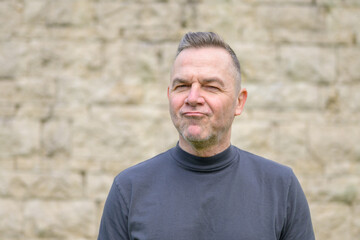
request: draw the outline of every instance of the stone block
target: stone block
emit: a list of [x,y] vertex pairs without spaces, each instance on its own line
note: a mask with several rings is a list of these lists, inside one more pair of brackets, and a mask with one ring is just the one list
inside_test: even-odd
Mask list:
[[232,129],[232,138],[231,143],[243,150],[251,152],[258,155],[269,158],[274,159],[276,157],[273,150],[274,148],[274,143],[275,131],[273,123],[269,121],[261,119],[256,119],[252,118],[248,120],[240,119],[235,120]]
[[31,78],[25,77],[27,78],[19,78],[17,82],[16,81],[17,93],[17,101],[21,103],[22,102],[43,102],[50,101],[54,100],[56,93],[56,82],[48,79],[38,78]]
[[55,106],[54,100],[45,100],[45,99],[37,101],[34,98],[34,101],[20,101],[20,103],[16,105],[16,116],[21,119],[23,118],[27,119],[40,120],[48,119],[48,118],[52,117],[54,104]]
[[[125,45],[127,44],[120,40],[115,40],[117,41],[110,42],[104,45],[103,56],[104,54],[104,59],[106,60],[106,64],[104,66],[102,73],[102,77],[105,79],[114,79],[118,80],[121,79],[122,73],[122,71],[125,66],[122,65],[126,58],[131,56],[133,52],[131,51],[127,51]],[[126,64],[127,68],[128,64]]]
[[[136,43],[134,44],[130,43],[123,46],[127,49],[121,53],[124,55],[121,59],[122,72],[123,74],[122,79],[125,83],[138,84],[149,82],[156,82],[158,79],[158,67],[160,59],[159,58],[159,50],[158,46],[144,43]],[[132,54],[136,52],[139,54]]]
[[330,45],[338,45],[343,44],[352,45],[354,41],[357,18],[357,9],[343,8],[334,8],[330,5],[318,3],[315,5],[304,5],[301,7],[293,5],[284,5],[280,7],[275,5],[272,6],[260,7],[258,13],[261,23],[270,30],[272,38],[275,42],[286,43],[300,43]]
[[58,88],[58,94],[56,110],[66,113],[66,111],[76,110],[80,110],[81,114],[82,115],[87,113],[85,107],[88,106],[91,101],[92,89],[91,84],[84,79],[72,76],[60,76],[57,78]]
[[[4,40],[8,41],[9,40],[15,35],[16,35],[17,29],[22,23],[22,17],[23,5],[21,2],[17,1],[1,1],[0,4],[0,20],[3,24],[0,25],[0,40]],[[4,62],[0,62],[1,64],[2,67],[3,63]],[[1,54],[0,54],[1,57],[3,55]]]
[[108,194],[111,186],[113,182],[115,175],[109,175],[111,174],[106,175],[104,174],[88,174],[86,177],[86,196],[97,201],[102,201],[106,200]]
[[360,235],[360,218],[357,216],[360,216],[360,205],[358,202],[354,207],[354,211],[352,213],[353,216],[352,221],[351,230],[352,238],[354,239],[358,236]]
[[[78,43],[81,42],[83,43],[88,42],[92,42],[92,43],[96,42],[101,41],[100,37],[96,33],[95,29],[94,24],[88,26],[74,27],[51,27],[51,28],[44,26],[45,27],[40,26],[24,29],[21,33],[26,36],[31,36],[36,39],[37,38],[44,39],[44,34],[49,38],[53,39],[69,41],[74,41]],[[98,62],[100,59],[93,59],[94,62]]]
[[360,86],[359,84],[355,84],[353,85],[344,85],[340,87],[339,92],[340,103],[340,107],[345,106],[346,106],[346,109],[342,109],[345,111],[349,111],[350,113],[359,112],[360,108],[360,91],[359,93]]
[[355,0],[316,0],[316,3],[319,5],[321,5],[333,7],[342,7],[347,6],[345,7],[352,6],[360,6],[360,5],[359,1]]
[[244,84],[244,86],[248,91],[247,107],[250,109],[276,109],[280,110],[289,109],[318,109],[319,105],[318,94],[318,90],[316,86],[303,82],[288,84],[290,83],[278,82],[267,84]]
[[[5,42],[1,42],[0,47],[0,79],[3,78],[8,79],[12,79],[19,75],[21,71],[21,66],[22,58],[25,53],[26,49],[25,45],[21,42],[17,41],[9,41]],[[4,20],[5,23],[8,20]],[[0,4],[2,4],[1,1]]]
[[[120,29],[121,34],[125,39],[134,40],[142,40],[140,41],[155,43],[167,41],[176,41],[181,38],[182,34],[182,16],[184,11],[181,6],[177,3],[158,3],[154,4],[141,4],[142,7],[139,10],[138,14],[137,25],[133,28],[126,28],[121,31]],[[148,19],[152,19],[153,25],[147,25]]]
[[181,10],[182,4],[177,4],[173,2],[152,2],[144,3],[146,2],[138,4],[141,6],[138,9],[136,23],[140,24],[144,27],[149,26],[153,28],[154,27],[171,26],[175,27],[179,24],[181,15]]
[[[166,91],[168,85],[163,84],[161,87],[158,83],[144,82],[146,83],[137,83],[137,79],[141,79],[142,78],[141,74],[133,78],[134,74],[130,73],[126,75],[126,79],[118,80],[112,79],[108,79],[102,82],[100,81],[96,81],[97,89],[94,88],[90,89],[92,95],[90,99],[93,104],[114,104],[135,105],[146,104],[150,102],[155,105],[167,103]],[[149,80],[152,76],[148,75],[149,78],[145,77],[144,78]],[[151,89],[151,91],[147,91],[146,89]],[[123,82],[123,80],[127,82]]]
[[[103,63],[105,62],[102,56],[101,43],[91,40],[85,40],[80,44],[76,41],[71,41],[62,39],[58,39],[50,41],[45,39],[32,39],[27,45],[27,49],[26,54],[22,60],[22,67],[28,76],[43,76],[52,80],[59,76],[66,76],[66,75],[74,77],[81,76],[89,78],[98,76]],[[59,70],[61,68],[61,74],[53,74]]]
[[336,45],[352,45],[354,41],[354,34],[350,31],[345,30],[331,31],[325,28],[314,31],[296,31],[285,29],[274,29],[271,34],[274,42],[281,44],[286,44],[293,43],[291,44],[321,45],[329,46]]
[[[338,202],[344,204],[350,205],[351,206],[353,205],[360,200],[360,178],[356,175],[349,172],[347,175],[335,177],[328,180],[327,190],[330,201]],[[351,167],[355,165],[348,162],[348,163]]]
[[344,239],[348,240],[352,239],[350,234],[351,218],[351,208],[347,205],[336,203],[326,203],[323,202],[319,203],[315,203],[310,205],[311,209],[313,223],[316,236],[319,239],[327,239],[331,240]]
[[14,162],[14,169],[18,171],[26,171],[31,170],[29,171],[35,170],[35,171],[44,169],[42,166],[43,161],[42,160],[39,155],[35,154],[34,155],[28,156],[29,155],[18,156],[13,160]]
[[[85,103],[78,102],[77,100],[71,101],[71,97],[64,95],[67,93],[63,93],[61,101],[58,101],[54,107],[53,105],[52,111],[52,115],[54,118],[67,119],[72,120],[70,119],[80,118],[87,115],[88,111],[88,105]],[[74,97],[76,96],[75,94]]]
[[[44,24],[36,23],[32,24],[25,24],[19,25],[17,29],[16,30],[16,34],[17,38],[22,39],[28,39],[32,41],[40,39],[47,39],[48,42],[51,37],[52,39],[52,29],[46,28],[48,27]],[[27,40],[26,43],[28,44]]]
[[311,159],[307,151],[307,136],[308,136],[306,123],[301,122],[297,122],[293,120],[286,120],[276,124],[275,131],[274,152],[275,150],[280,157],[279,160],[284,163],[294,165],[298,162],[299,165],[303,165],[304,169],[308,170],[304,172],[309,172],[313,167],[306,164]]
[[178,45],[178,43],[173,42],[170,42],[159,45],[159,51],[157,52],[158,58],[158,65],[159,63],[158,70],[159,68],[161,78],[158,80],[162,83],[167,86],[169,84],[171,68],[175,59]]
[[0,102],[0,118],[10,118],[14,117],[16,113],[17,107],[15,103],[7,102]]
[[[250,38],[244,38],[254,41],[263,41],[281,43],[312,44],[351,44],[353,41],[353,35],[350,31],[340,29],[336,32],[327,29],[326,12],[322,7],[317,7],[316,5],[304,4],[299,5],[293,4],[277,4],[275,1],[274,4],[261,4],[255,8],[254,19],[255,24],[250,24],[251,27],[245,33],[250,35]],[[255,32],[260,37],[251,37]]]
[[267,83],[271,82],[278,81],[280,77],[280,68],[278,60],[278,54],[277,50],[275,46],[268,45],[252,44],[236,44],[233,48],[234,52],[235,51],[240,62],[243,80],[246,82],[252,82],[250,83],[258,82],[262,82]]
[[71,148],[71,131],[69,122],[62,120],[56,120],[54,121],[50,121],[45,123],[43,127],[42,134],[42,145],[47,156],[53,156],[57,154],[65,155],[69,155]]
[[16,120],[8,121],[0,121],[0,158],[6,158],[21,155],[28,155],[36,153],[40,147],[40,125],[37,121],[23,120]]
[[[348,171],[346,175],[338,175],[329,177],[325,171],[316,171],[318,172],[311,173],[311,175],[305,173],[300,175],[300,179],[303,188],[307,195],[309,201],[314,202],[329,202],[352,206],[356,205],[360,198],[360,194],[359,183],[360,180],[355,171]],[[352,164],[352,168],[356,168],[354,164]]]
[[[34,38],[29,41],[24,46],[25,50],[22,56],[21,63],[20,61],[19,71],[20,69],[22,78],[24,75],[28,78],[35,79],[40,77],[38,76],[44,76],[48,77],[51,67],[54,63],[56,58],[52,52],[56,50],[48,50],[47,47],[49,45],[49,41],[44,41],[40,38]],[[29,76],[34,76],[32,78]],[[59,65],[56,66],[59,67]],[[40,79],[43,80],[43,78]]]
[[325,169],[327,176],[335,176],[347,174],[352,171],[352,164],[358,161],[360,150],[358,146],[353,143],[360,141],[360,131],[356,124],[347,124],[346,126],[337,124],[314,124],[309,124],[309,137],[308,141],[309,151],[313,158],[316,159],[322,163]]
[[0,169],[8,171],[12,171],[15,170],[16,163],[14,159],[9,158],[5,159],[7,158],[4,159],[0,159]]
[[0,81],[0,101],[5,101],[12,102],[14,101],[16,97],[17,89],[16,82],[11,80],[3,80],[5,81]]
[[79,156],[72,158],[72,160],[68,162],[67,167],[69,169],[72,171],[82,172],[93,173],[93,172],[97,173],[104,170],[103,169],[102,163],[93,159],[89,159],[89,157],[85,155],[84,155],[79,157]]
[[[105,55],[105,59],[108,59],[101,78],[93,80],[91,84],[92,88],[91,100],[95,103],[104,103],[141,104],[150,101],[155,104],[161,104],[161,100],[166,102],[166,88],[169,80],[170,62],[165,63],[163,59],[165,50],[158,45],[141,43],[142,42],[130,43],[117,42],[106,45]],[[163,90],[163,94],[159,94],[159,90]],[[133,52],[138,52],[134,56]],[[157,86],[160,84],[165,86]],[[151,91],[144,90],[151,89]]]
[[284,78],[293,81],[324,84],[334,83],[336,79],[336,58],[335,51],[328,48],[306,47],[282,47],[280,50],[280,63],[284,72]]
[[[111,176],[115,176],[119,173],[125,169],[126,169],[147,159],[148,158],[152,157],[150,153],[148,153],[145,157],[133,159],[132,161],[126,161],[122,158],[119,158],[111,160],[107,160],[103,162],[102,163],[101,170],[106,173],[113,175]],[[153,157],[154,156],[160,153],[161,152],[156,152],[158,153],[154,153]]]
[[339,80],[344,83],[348,83],[350,82],[354,83],[358,83],[360,79],[360,48],[341,48],[339,49],[338,58],[338,69]]
[[83,196],[83,181],[81,175],[62,171],[62,172],[45,173],[37,172],[22,173],[8,172],[2,172],[0,176],[2,183],[0,194],[5,197],[19,199],[37,198],[40,199],[65,199],[78,198]]
[[[160,44],[152,44],[140,42],[130,42],[126,43],[122,43],[118,43],[122,46],[114,46],[114,52],[111,47],[107,54],[107,58],[117,60],[112,65],[110,70],[116,74],[111,75],[111,77],[116,77],[118,81],[127,85],[131,85],[138,86],[140,89],[142,84],[149,83],[153,83],[162,82],[159,75],[160,73],[160,66],[162,63],[162,59],[163,51]],[[175,53],[176,48],[172,49]],[[116,57],[117,54],[121,57]],[[118,68],[120,70],[115,70]]]
[[0,199],[0,235],[2,239],[19,239],[23,237],[24,229],[23,230],[24,222],[23,209],[24,207],[22,203],[17,201],[6,199]]
[[46,21],[48,25],[71,25],[72,23],[74,12],[72,1],[64,0],[66,1],[61,1],[51,2],[46,12]]
[[337,87],[320,87],[319,90],[319,100],[321,109],[328,112],[337,113],[343,108],[339,107],[343,104],[340,103],[342,102],[340,97],[339,88]]
[[312,4],[312,0],[248,0],[248,2],[254,2],[262,4],[290,4],[299,4],[310,5]]
[[32,200],[27,202],[26,202],[24,211],[25,219],[25,233],[27,237],[40,238],[95,238],[96,233],[95,218],[95,204],[92,202],[83,200],[81,201],[46,201]]
[[25,197],[29,196],[28,185],[30,181],[31,177],[30,177],[26,174],[21,175],[3,171],[0,174],[1,185],[0,190],[0,196],[3,197],[9,197],[21,199]]
[[[81,119],[75,119],[73,127],[73,144],[72,142],[73,149],[72,154],[75,159],[87,159],[91,161],[96,160],[100,158],[110,160],[109,157],[120,157],[119,152],[127,143],[127,138],[129,138],[129,131],[132,127],[123,119],[118,119],[117,123],[110,120],[106,121],[102,121],[98,119],[90,118],[83,118]],[[126,155],[122,158],[127,159]],[[131,147],[131,144],[127,145]]]
[[7,80],[3,80],[5,81],[0,81],[0,117],[8,118],[12,117],[16,114],[17,108],[16,94],[17,94],[15,81]]
[[203,31],[211,31],[216,32],[222,36],[227,42],[235,41],[238,40],[242,33],[249,25],[253,26],[254,21],[254,17],[253,9],[248,5],[241,2],[233,2],[202,2],[196,6],[197,14],[196,18],[197,22],[197,28]]
[[46,21],[46,16],[49,5],[49,1],[37,0],[25,0],[24,3],[24,9],[23,16],[24,14],[24,19],[28,25],[32,23],[40,24],[44,24]]
[[106,200],[102,201],[98,201],[96,202],[97,210],[96,225],[99,230],[99,228],[101,222],[101,218],[103,214],[103,211],[105,203]]
[[[170,118],[166,109],[130,106],[128,107],[92,107],[90,118],[79,119],[75,120],[74,124],[73,141],[73,156],[82,158],[87,157],[92,160],[113,161],[121,161],[129,164],[135,161],[142,161],[176,143],[177,138],[173,129]],[[169,141],[171,135],[175,141]]]
[[348,116],[350,113],[354,117],[354,113],[359,111],[360,107],[360,94],[358,89],[360,89],[360,85],[356,84],[343,84],[341,85],[332,87],[320,88],[320,104],[322,109],[336,113],[342,113],[345,121],[350,122],[350,118]]
[[100,38],[111,40],[121,37],[127,39],[138,39],[146,41],[162,41],[176,38],[180,29],[181,16],[182,16],[181,6],[177,3],[133,3],[111,2],[107,2],[99,1],[95,7],[96,9],[96,17],[98,20],[96,27],[97,32]]
[[267,5],[259,5],[255,10],[255,15],[257,20],[265,27],[270,30],[275,29],[303,30],[319,30],[325,26],[325,17],[322,11],[314,5],[313,6],[309,5],[270,5],[272,4]]
[[36,198],[57,199],[67,199],[78,198],[83,196],[83,183],[82,176],[79,174],[64,172],[55,172],[48,174],[40,174],[36,177],[34,182],[32,183],[30,191],[30,195]]
[[[249,97],[245,105],[245,109],[239,118],[242,121],[250,122],[254,120],[265,120],[274,123],[278,124],[286,122],[303,123],[309,124],[310,123],[315,123],[322,124],[331,122],[335,123],[338,121],[330,121],[327,115],[320,111],[308,111],[305,109],[299,109],[296,107],[285,109],[281,109],[271,108],[270,105],[265,108],[251,108],[246,105],[250,104]],[[253,94],[254,96],[254,92],[250,92]]]
[[327,28],[333,30],[331,31],[345,30],[350,31],[354,33],[359,30],[358,29],[360,20],[360,8],[358,7],[330,7],[327,13],[326,19],[327,27]]
[[81,26],[93,23],[94,19],[94,9],[91,1],[81,0],[72,1],[70,0],[66,0],[62,1],[52,1],[47,4],[49,4],[47,8],[46,15],[46,24],[52,26],[69,26],[67,25]]
[[[301,174],[297,174],[297,172],[295,172],[297,175],[298,179],[300,182],[307,199],[310,205],[315,204],[321,202],[327,202],[329,201],[329,197],[328,190],[332,187],[328,184],[328,180],[324,173],[320,170],[315,173],[306,174],[306,173]],[[313,211],[311,215],[314,215]]]
[[136,13],[140,6],[136,4],[130,3],[124,3],[116,1],[100,1],[95,4],[95,16],[98,21],[96,25],[96,31],[100,38],[108,39],[108,40],[112,39],[113,40],[121,36],[122,33],[126,27],[130,28],[136,26],[137,21],[135,12]]

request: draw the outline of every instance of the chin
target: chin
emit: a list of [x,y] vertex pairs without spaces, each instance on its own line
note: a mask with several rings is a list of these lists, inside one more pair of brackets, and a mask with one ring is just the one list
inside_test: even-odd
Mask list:
[[196,131],[189,131],[189,129],[186,131],[182,133],[183,137],[189,141],[206,141],[208,139],[208,135],[207,137],[205,133],[204,135],[204,130],[202,129],[191,129]]
[[192,142],[205,142],[209,139],[199,137],[197,136],[186,136],[184,137],[187,141]]
[[215,138],[210,136],[206,136],[198,134],[186,134],[182,136],[187,141],[193,144],[194,145],[198,145],[198,146],[202,145],[206,146],[211,145],[214,141]]

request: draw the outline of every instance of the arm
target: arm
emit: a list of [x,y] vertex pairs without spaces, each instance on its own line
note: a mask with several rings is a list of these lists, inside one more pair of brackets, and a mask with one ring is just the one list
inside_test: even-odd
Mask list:
[[98,236],[98,240],[125,240],[129,239],[128,235],[127,226],[128,212],[128,208],[126,203],[122,195],[121,196],[120,190],[115,181],[111,188],[105,204],[100,226],[99,234]]
[[299,182],[294,174],[292,173],[289,186],[288,193],[287,202],[286,217],[284,226],[281,235],[280,240],[315,240],[309,207],[304,193]]

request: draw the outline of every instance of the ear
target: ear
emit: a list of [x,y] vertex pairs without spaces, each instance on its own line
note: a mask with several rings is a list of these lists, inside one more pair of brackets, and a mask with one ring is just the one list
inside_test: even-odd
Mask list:
[[237,102],[237,103],[235,111],[235,114],[233,115],[237,116],[241,114],[244,108],[248,93],[246,89],[244,88],[243,87],[238,95]]
[[168,85],[167,92],[167,96],[169,100],[169,96],[170,92],[169,94],[170,88]]

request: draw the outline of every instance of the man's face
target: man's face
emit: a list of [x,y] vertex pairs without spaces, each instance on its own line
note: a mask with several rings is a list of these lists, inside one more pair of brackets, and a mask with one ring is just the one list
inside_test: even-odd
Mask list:
[[243,89],[240,93],[236,91],[235,76],[235,69],[230,56],[223,48],[207,47],[202,48],[191,48],[183,50],[177,57],[174,63],[170,85],[168,89],[168,95],[171,118],[180,135],[180,143],[183,141],[194,143],[202,143],[203,145],[226,144],[230,144],[231,127],[234,117],[240,114],[243,108],[246,98],[246,90]]

